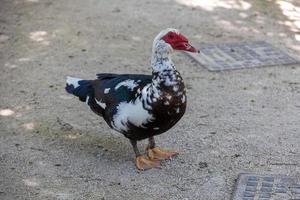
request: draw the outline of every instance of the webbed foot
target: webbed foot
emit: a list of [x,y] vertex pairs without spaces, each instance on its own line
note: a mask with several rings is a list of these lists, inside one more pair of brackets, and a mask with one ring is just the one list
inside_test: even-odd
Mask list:
[[164,150],[158,147],[153,147],[155,148],[147,148],[149,158],[152,159],[159,160],[170,159],[174,156],[179,154],[177,152]]
[[152,159],[146,156],[144,156],[140,155],[142,156],[137,156],[136,159],[136,167],[140,170],[145,170],[155,168],[161,168],[160,161],[155,159]]

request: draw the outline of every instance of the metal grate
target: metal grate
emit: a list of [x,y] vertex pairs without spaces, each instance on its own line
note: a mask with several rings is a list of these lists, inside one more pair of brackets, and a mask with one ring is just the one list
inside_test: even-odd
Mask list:
[[268,175],[246,174],[240,174],[237,182],[236,191],[235,189],[233,200],[300,200],[300,177],[291,177],[280,175]]
[[212,71],[218,71],[235,69],[250,68],[266,66],[279,65],[296,64],[300,62],[280,50],[275,48],[270,44],[263,41],[258,41],[254,42],[250,42],[230,43],[218,44],[204,45],[200,47],[200,54],[187,53],[194,59],[209,70]]

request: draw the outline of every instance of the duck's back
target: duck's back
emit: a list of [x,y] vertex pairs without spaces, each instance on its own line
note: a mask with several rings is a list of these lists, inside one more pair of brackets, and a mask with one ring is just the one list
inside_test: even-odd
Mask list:
[[97,74],[97,79],[92,82],[93,87],[95,92],[95,97],[98,101],[102,101],[107,104],[114,104],[122,102],[129,102],[133,100],[138,92],[140,90],[152,81],[152,75],[134,74],[111,74],[103,73],[101,74]]

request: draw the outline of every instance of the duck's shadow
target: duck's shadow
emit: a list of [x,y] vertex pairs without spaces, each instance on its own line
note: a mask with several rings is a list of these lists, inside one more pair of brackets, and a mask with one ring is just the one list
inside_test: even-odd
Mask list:
[[61,138],[61,142],[66,143],[71,152],[76,152],[81,154],[85,154],[86,157],[95,157],[101,160],[101,159],[106,160],[110,162],[124,163],[125,162],[132,161],[134,157],[134,153],[130,144],[128,140],[123,137],[122,135],[118,136],[112,135],[108,133],[67,133]]
[[[77,129],[72,126],[67,126],[55,123],[50,125],[49,122],[39,122],[37,127],[32,131],[43,140],[44,147],[42,148],[55,160],[59,154],[62,162],[69,162],[71,161],[79,164],[83,163],[96,166],[107,164],[117,168],[124,165],[128,166],[130,165],[134,166],[135,152],[134,154],[133,148],[128,139],[121,134],[114,134],[107,132],[84,131],[84,128]],[[141,153],[146,153],[145,149],[147,145],[147,140],[138,142],[138,147]]]
[[59,125],[40,122],[33,132],[44,140],[47,150],[45,151],[52,152],[62,151],[63,154],[76,159],[83,157],[92,159],[96,157],[98,161],[99,160],[103,159],[103,160],[121,163],[132,161],[134,157],[134,153],[130,143],[122,134],[116,135],[110,133],[102,132],[92,132],[84,131],[81,129],[76,129],[71,126],[69,127]]

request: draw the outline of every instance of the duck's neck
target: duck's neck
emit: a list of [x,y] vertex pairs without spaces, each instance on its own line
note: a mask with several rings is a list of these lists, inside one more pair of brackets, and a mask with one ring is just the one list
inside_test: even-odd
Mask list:
[[151,63],[151,67],[152,67],[154,73],[159,72],[161,72],[167,70],[175,70],[175,66],[172,61],[171,58],[170,52],[166,50],[167,51],[162,51],[154,49],[152,53]]
[[179,72],[176,69],[171,59],[171,56],[169,51],[156,51],[154,50],[152,55],[151,64],[153,70],[152,73],[152,82],[153,92],[167,91],[171,91],[176,92],[179,90],[176,88],[181,88],[180,85],[183,84],[182,79]]
[[151,110],[152,106],[151,105],[160,101],[170,103],[166,101],[168,101],[172,98],[176,99],[177,97],[181,99],[181,95],[185,95],[184,84],[181,77],[179,73],[175,68],[175,66],[171,60],[170,54],[169,50],[168,52],[162,51],[158,51],[154,50],[152,56],[151,62],[152,70],[152,83],[143,89],[142,94],[142,98],[144,103],[145,109]]

